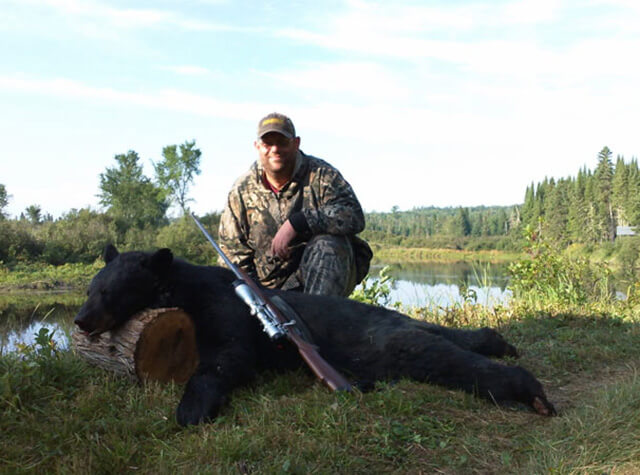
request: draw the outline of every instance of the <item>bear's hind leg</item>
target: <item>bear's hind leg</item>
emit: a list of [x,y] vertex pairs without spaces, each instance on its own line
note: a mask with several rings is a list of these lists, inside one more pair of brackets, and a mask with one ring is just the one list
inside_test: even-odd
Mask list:
[[492,328],[484,327],[476,330],[472,330],[449,328],[432,324],[424,324],[419,327],[427,331],[432,334],[439,335],[465,350],[471,351],[486,356],[491,356],[500,358],[505,356],[518,357],[517,349],[506,341],[502,335]]
[[544,415],[555,415],[555,410],[546,397],[539,381],[525,369],[517,366],[508,366],[494,361],[480,354],[462,349],[457,345],[441,336],[423,332],[401,331],[389,336],[384,351],[386,362],[386,378],[406,377],[466,391],[496,402],[515,401],[523,403]]

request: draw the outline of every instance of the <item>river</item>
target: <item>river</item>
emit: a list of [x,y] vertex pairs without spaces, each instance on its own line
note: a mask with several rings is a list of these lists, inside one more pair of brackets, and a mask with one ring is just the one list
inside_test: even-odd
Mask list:
[[[506,303],[512,293],[507,289],[508,279],[507,264],[472,263],[462,262],[449,263],[431,262],[416,263],[388,264],[388,274],[393,280],[390,296],[390,303],[399,302],[405,307],[444,307],[462,303],[466,300],[489,306]],[[371,267],[370,275],[377,276],[385,264],[379,264]]]

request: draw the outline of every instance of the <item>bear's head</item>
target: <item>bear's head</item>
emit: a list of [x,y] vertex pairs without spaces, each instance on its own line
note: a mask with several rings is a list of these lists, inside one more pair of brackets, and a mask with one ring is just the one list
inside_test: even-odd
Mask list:
[[167,278],[173,259],[173,255],[169,249],[160,249],[154,253],[134,252],[119,253],[113,245],[107,245],[104,251],[103,257],[106,265],[94,277],[91,282],[87,293],[88,297],[73,321],[82,330],[92,335],[96,335],[116,327],[123,323],[136,313],[148,307],[154,305]]

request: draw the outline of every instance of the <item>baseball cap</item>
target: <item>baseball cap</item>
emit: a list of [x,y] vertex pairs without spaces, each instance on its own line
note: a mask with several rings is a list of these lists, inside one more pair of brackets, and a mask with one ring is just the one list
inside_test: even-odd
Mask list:
[[269,132],[276,132],[281,134],[290,139],[296,137],[295,128],[290,118],[282,114],[276,112],[269,114],[259,121],[257,135],[259,139]]

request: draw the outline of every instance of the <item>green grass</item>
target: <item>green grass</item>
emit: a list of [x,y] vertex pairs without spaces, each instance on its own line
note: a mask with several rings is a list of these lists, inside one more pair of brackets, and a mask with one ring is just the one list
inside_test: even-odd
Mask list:
[[13,290],[53,290],[60,289],[64,290],[85,288],[91,279],[104,265],[103,261],[98,260],[91,264],[74,263],[54,266],[41,263],[21,264],[10,269],[0,264],[0,290],[6,291]]
[[[534,373],[541,381],[560,416],[546,419],[520,406],[499,407],[461,392],[409,381],[379,385],[374,392],[345,394],[332,393],[305,371],[280,375],[264,374],[251,386],[236,391],[216,422],[182,430],[175,424],[174,411],[183,389],[179,385],[138,384],[90,366],[71,350],[59,351],[48,342],[45,330],[34,345],[23,347],[19,353],[0,356],[0,473],[358,473],[400,473],[629,474],[640,473],[640,378],[640,283],[631,288],[627,301],[614,300],[601,292],[608,273],[599,274],[582,262],[571,268],[544,248],[523,262],[513,277],[518,296],[508,305],[488,308],[475,304],[473,298],[441,310],[410,309],[411,316],[451,326],[472,328],[495,326],[522,354],[516,362]],[[368,301],[382,300],[389,295],[384,283],[365,287],[358,299]],[[15,314],[16,321],[25,303],[9,299],[2,315]],[[69,315],[79,302],[67,301]],[[24,306],[24,315],[35,313]]]
[[460,326],[494,325],[523,352],[518,363],[530,369],[541,379],[561,415],[546,419],[519,407],[498,407],[463,393],[405,380],[394,385],[382,384],[373,393],[333,394],[304,371],[283,375],[263,374],[253,386],[235,391],[231,402],[214,423],[183,430],[176,425],[173,414],[182,390],[181,386],[150,384],[142,386],[89,366],[71,351],[53,351],[44,344],[25,349],[22,356],[8,355],[0,359],[0,471],[7,473],[124,473],[312,473],[633,473],[639,468],[640,396],[637,369],[640,362],[640,310],[620,303],[606,305],[513,307],[490,310],[467,303],[426,318]]

